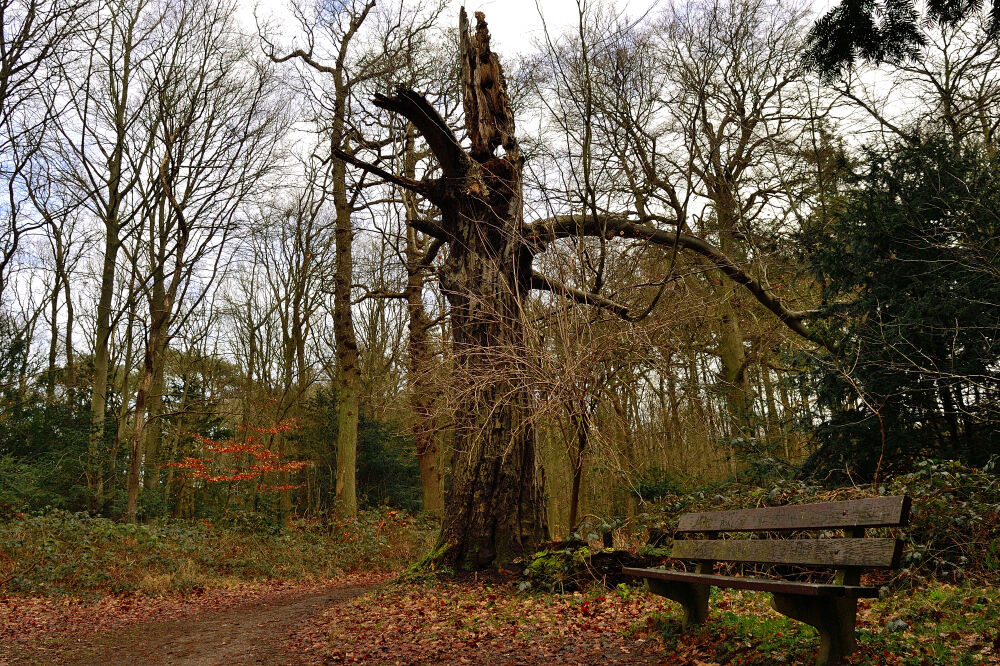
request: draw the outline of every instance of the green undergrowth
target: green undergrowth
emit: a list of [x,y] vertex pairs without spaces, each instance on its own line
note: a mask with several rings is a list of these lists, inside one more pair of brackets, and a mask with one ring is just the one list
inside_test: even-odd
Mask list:
[[361,511],[356,521],[345,522],[292,519],[285,527],[269,526],[252,517],[236,516],[213,523],[207,520],[158,520],[147,524],[131,525],[59,510],[0,522],[0,581],[5,581],[0,594],[98,596],[109,593],[141,592],[155,594],[257,581],[326,578],[354,571],[393,571],[404,567],[429,548],[434,526],[414,519],[399,511],[382,510]]
[[[1000,589],[995,585],[933,583],[927,587],[898,591],[881,599],[860,601],[857,631],[859,650],[851,659],[853,664],[952,665],[1000,663]],[[820,639],[813,628],[779,615],[769,608],[770,594],[712,589],[709,620],[703,625],[682,633],[679,608],[674,604],[650,617],[648,625],[663,637],[666,653],[697,654],[723,664],[760,665],[779,663],[813,663]]]

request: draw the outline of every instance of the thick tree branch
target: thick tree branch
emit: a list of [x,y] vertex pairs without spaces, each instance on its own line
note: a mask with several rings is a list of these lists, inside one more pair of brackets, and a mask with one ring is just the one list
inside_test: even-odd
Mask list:
[[[418,218],[410,218],[406,222],[415,229],[431,236],[435,239],[435,244],[429,249],[428,254],[429,259],[425,257],[426,265],[430,265],[443,243],[453,241],[453,235],[446,230],[442,225],[433,220]],[[433,249],[433,257],[430,253],[430,249]]]
[[375,165],[362,160],[347,152],[339,148],[334,148],[331,153],[334,157],[375,175],[386,181],[397,185],[405,189],[426,195],[427,184],[413,179],[397,176]]
[[408,297],[405,293],[385,290],[370,290],[367,285],[360,283],[353,283],[351,289],[359,289],[364,292],[362,296],[356,299],[352,300],[352,305],[357,305],[369,299],[385,299],[383,300],[394,299],[404,300]]
[[592,216],[583,217],[566,215],[548,218],[526,226],[525,232],[531,240],[537,241],[574,236],[601,236],[637,239],[668,247],[679,247],[696,253],[707,259],[729,279],[747,289],[756,300],[778,317],[787,327],[800,336],[829,349],[831,345],[804,325],[804,320],[819,313],[815,310],[803,311],[791,310],[758,281],[738,266],[720,250],[703,239],[692,235],[671,230],[661,230],[631,221],[624,215],[607,215],[596,219]]
[[273,50],[267,55],[271,61],[277,64],[283,63],[293,59],[299,59],[317,71],[334,75],[338,72],[335,67],[325,65],[314,59],[311,50],[307,52],[301,49],[296,49],[285,55],[281,56],[275,56]]
[[469,157],[462,148],[458,140],[444,120],[427,100],[417,92],[399,87],[393,97],[376,94],[372,101],[376,106],[400,115],[410,121],[426,141],[439,162],[446,177],[455,178],[465,176],[470,166]]
[[605,224],[609,233],[620,224],[629,222],[628,214],[614,215],[609,214],[598,216],[595,220],[594,216],[570,215],[559,215],[539,220],[524,226],[524,233],[528,238],[545,242],[561,238],[576,236],[600,236],[604,231]]
[[428,247],[424,255],[421,259],[418,265],[419,268],[428,268],[432,265],[440,250],[443,246],[445,241],[440,238],[435,237]]
[[[375,175],[388,182],[421,195],[440,208],[448,204],[438,179],[432,179],[425,181],[420,181],[395,175],[378,166],[365,161],[339,148],[334,148],[331,153],[334,157]],[[428,232],[438,238],[444,231],[439,227],[440,231],[435,233]]]

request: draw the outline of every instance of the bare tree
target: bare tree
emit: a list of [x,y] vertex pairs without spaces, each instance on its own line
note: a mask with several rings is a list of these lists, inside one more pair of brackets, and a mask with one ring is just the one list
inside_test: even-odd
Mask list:
[[36,156],[46,128],[57,110],[50,89],[54,69],[54,58],[74,35],[87,4],[84,0],[0,0],[0,18],[2,22],[2,47],[0,51],[0,175],[4,182],[6,204],[2,212],[3,227],[0,231],[0,297],[4,291],[8,271],[25,235],[41,228],[46,223],[41,218],[30,214],[29,196],[25,189],[29,166]]
[[[244,205],[267,186],[266,177],[277,166],[276,147],[287,124],[277,102],[277,86],[269,65],[255,60],[255,49],[248,37],[239,34],[230,17],[235,7],[230,3],[207,4],[192,2],[172,5],[160,28],[170,49],[149,93],[157,96],[158,104],[153,116],[159,124],[147,130],[159,139],[154,149],[162,157],[140,187],[149,237],[146,247],[149,274],[147,296],[150,318],[133,421],[126,512],[129,521],[135,521],[143,451],[148,452],[148,476],[155,481],[159,472],[159,422],[147,432],[148,419],[157,419],[162,409],[163,379],[171,328],[204,296],[217,272],[226,241],[237,225]],[[207,259],[208,264],[196,286],[192,286],[192,273]]]
[[578,302],[609,309],[627,318],[634,314],[612,299],[574,287],[532,270],[533,258],[555,240],[582,236],[640,239],[650,243],[691,250],[706,258],[728,278],[746,287],[754,297],[800,335],[812,336],[804,323],[807,313],[792,310],[723,252],[701,238],[676,230],[661,230],[621,214],[582,218],[568,213],[525,225],[523,217],[523,156],[514,133],[514,120],[503,72],[492,50],[484,15],[478,13],[475,33],[470,33],[463,10],[460,24],[463,95],[469,150],[464,149],[438,113],[421,95],[402,89],[393,96],[375,96],[374,104],[408,118],[428,142],[443,176],[419,181],[400,177],[340,150],[336,155],[367,172],[422,195],[441,211],[441,220],[414,220],[411,224],[444,242],[449,250],[440,272],[442,289],[448,299],[460,384],[455,417],[455,451],[441,537],[430,561],[457,566],[480,567],[536,545],[547,533],[541,476],[533,432],[534,396],[520,380],[526,375],[523,356],[526,331],[523,305],[532,288],[543,289]]
[[[55,397],[58,349],[61,336],[65,352],[63,383],[66,388],[66,403],[72,406],[76,391],[75,360],[73,342],[73,331],[75,316],[75,306],[72,296],[73,290],[71,277],[87,245],[80,218],[80,211],[74,204],[75,198],[61,187],[59,180],[51,177],[51,170],[41,161],[33,168],[28,180],[27,194],[34,208],[47,227],[47,238],[52,261],[52,283],[49,297],[50,323],[48,366],[46,377],[46,393],[50,403]],[[63,297],[66,312],[64,328],[59,330],[60,296]]]
[[[385,85],[384,80],[406,64],[420,47],[436,13],[396,6],[378,7],[374,0],[353,0],[347,4],[321,1],[310,8],[296,4],[295,11],[305,43],[303,48],[282,51],[268,37],[264,38],[270,56],[277,62],[295,61],[304,65],[311,78],[319,76],[313,98],[317,122],[321,122],[321,130],[334,156],[342,152],[351,155],[383,137],[367,137],[354,100],[363,91]],[[336,214],[336,246],[337,268],[334,280],[334,332],[337,348],[338,429],[337,442],[337,506],[341,513],[352,515],[357,511],[356,483],[356,460],[361,370],[352,312],[353,254],[354,231],[352,216],[364,202],[364,178],[352,182],[343,159],[331,161],[331,192]]]
[[924,57],[886,70],[876,70],[878,75],[873,78],[868,67],[841,72],[830,84],[848,100],[858,116],[856,130],[859,135],[878,139],[899,137],[909,142],[919,141],[919,133],[938,128],[946,133],[955,144],[970,140],[980,143],[991,154],[996,154],[1000,137],[1000,46],[996,40],[987,38],[986,17],[970,16],[952,25],[937,25],[927,31]]
[[[621,162],[643,174],[631,174],[637,205],[654,224],[658,208],[676,217],[680,231],[689,230],[712,243],[743,270],[755,271],[767,293],[776,293],[767,270],[770,245],[793,229],[790,216],[798,202],[794,198],[810,176],[802,167],[813,124],[810,119],[821,117],[830,107],[817,107],[811,81],[798,62],[807,18],[805,12],[791,4],[754,1],[714,1],[703,6],[669,9],[651,44],[656,69],[661,73],[660,88],[650,90],[652,98],[620,102],[623,89],[612,85],[604,97],[614,110],[614,118],[623,124],[629,154]],[[722,282],[718,293],[720,382],[739,437],[751,435],[752,394],[747,369],[754,361],[747,351],[747,331],[739,313],[746,309],[734,284]]]
[[103,478],[97,465],[104,439],[111,337],[115,322],[115,282],[122,241],[137,229],[144,210],[139,184],[152,167],[157,136],[151,129],[159,126],[153,81],[167,54],[158,30],[164,18],[162,7],[150,0],[100,0],[87,16],[73,50],[58,65],[59,94],[66,107],[57,124],[58,137],[50,161],[60,167],[58,175],[65,187],[77,193],[79,205],[103,226],[103,254],[94,335],[94,373],[91,383],[91,431],[87,483],[97,507],[103,502]]

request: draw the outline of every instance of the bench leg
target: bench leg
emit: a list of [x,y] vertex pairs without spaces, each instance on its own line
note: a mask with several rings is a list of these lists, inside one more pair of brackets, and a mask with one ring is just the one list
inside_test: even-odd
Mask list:
[[788,617],[811,625],[819,631],[821,643],[816,666],[839,663],[844,657],[853,653],[857,648],[855,633],[857,599],[822,597],[809,597],[774,593],[772,604],[775,610]]
[[683,608],[683,627],[687,628],[690,624],[702,624],[708,617],[708,602],[710,586],[656,579],[646,579],[649,590],[655,594],[668,598],[681,604]]

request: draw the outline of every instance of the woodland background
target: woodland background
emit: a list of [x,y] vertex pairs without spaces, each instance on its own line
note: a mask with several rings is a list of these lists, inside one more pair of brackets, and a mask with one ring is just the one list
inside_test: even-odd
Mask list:
[[[406,221],[434,220],[435,210],[399,187],[345,164],[343,153],[406,179],[440,175],[415,128],[370,101],[401,86],[420,91],[462,138],[464,130],[452,14],[433,2],[324,1],[294,5],[292,23],[243,25],[228,0],[1,0],[4,48],[0,52],[0,223],[0,517],[65,510],[132,522],[177,517],[283,526],[293,517],[351,516],[361,507],[440,512],[450,475],[454,405],[477,384],[456,371],[447,303],[436,278],[440,245]],[[600,3],[581,3],[575,28],[541,38],[532,53],[503,59],[525,164],[524,219],[596,220],[623,212],[669,235],[684,230],[733,262],[736,280],[705,252],[608,236],[550,238],[526,313],[532,335],[515,352],[537,406],[532,416],[544,470],[550,533],[602,530],[633,520],[649,502],[710,482],[768,484],[797,477],[832,486],[866,483],[913,471],[927,457],[982,467],[1000,452],[1000,51],[982,14],[922,25],[920,58],[843,64],[819,74],[806,57],[816,15],[792,0],[711,0],[663,5],[637,17]]]

